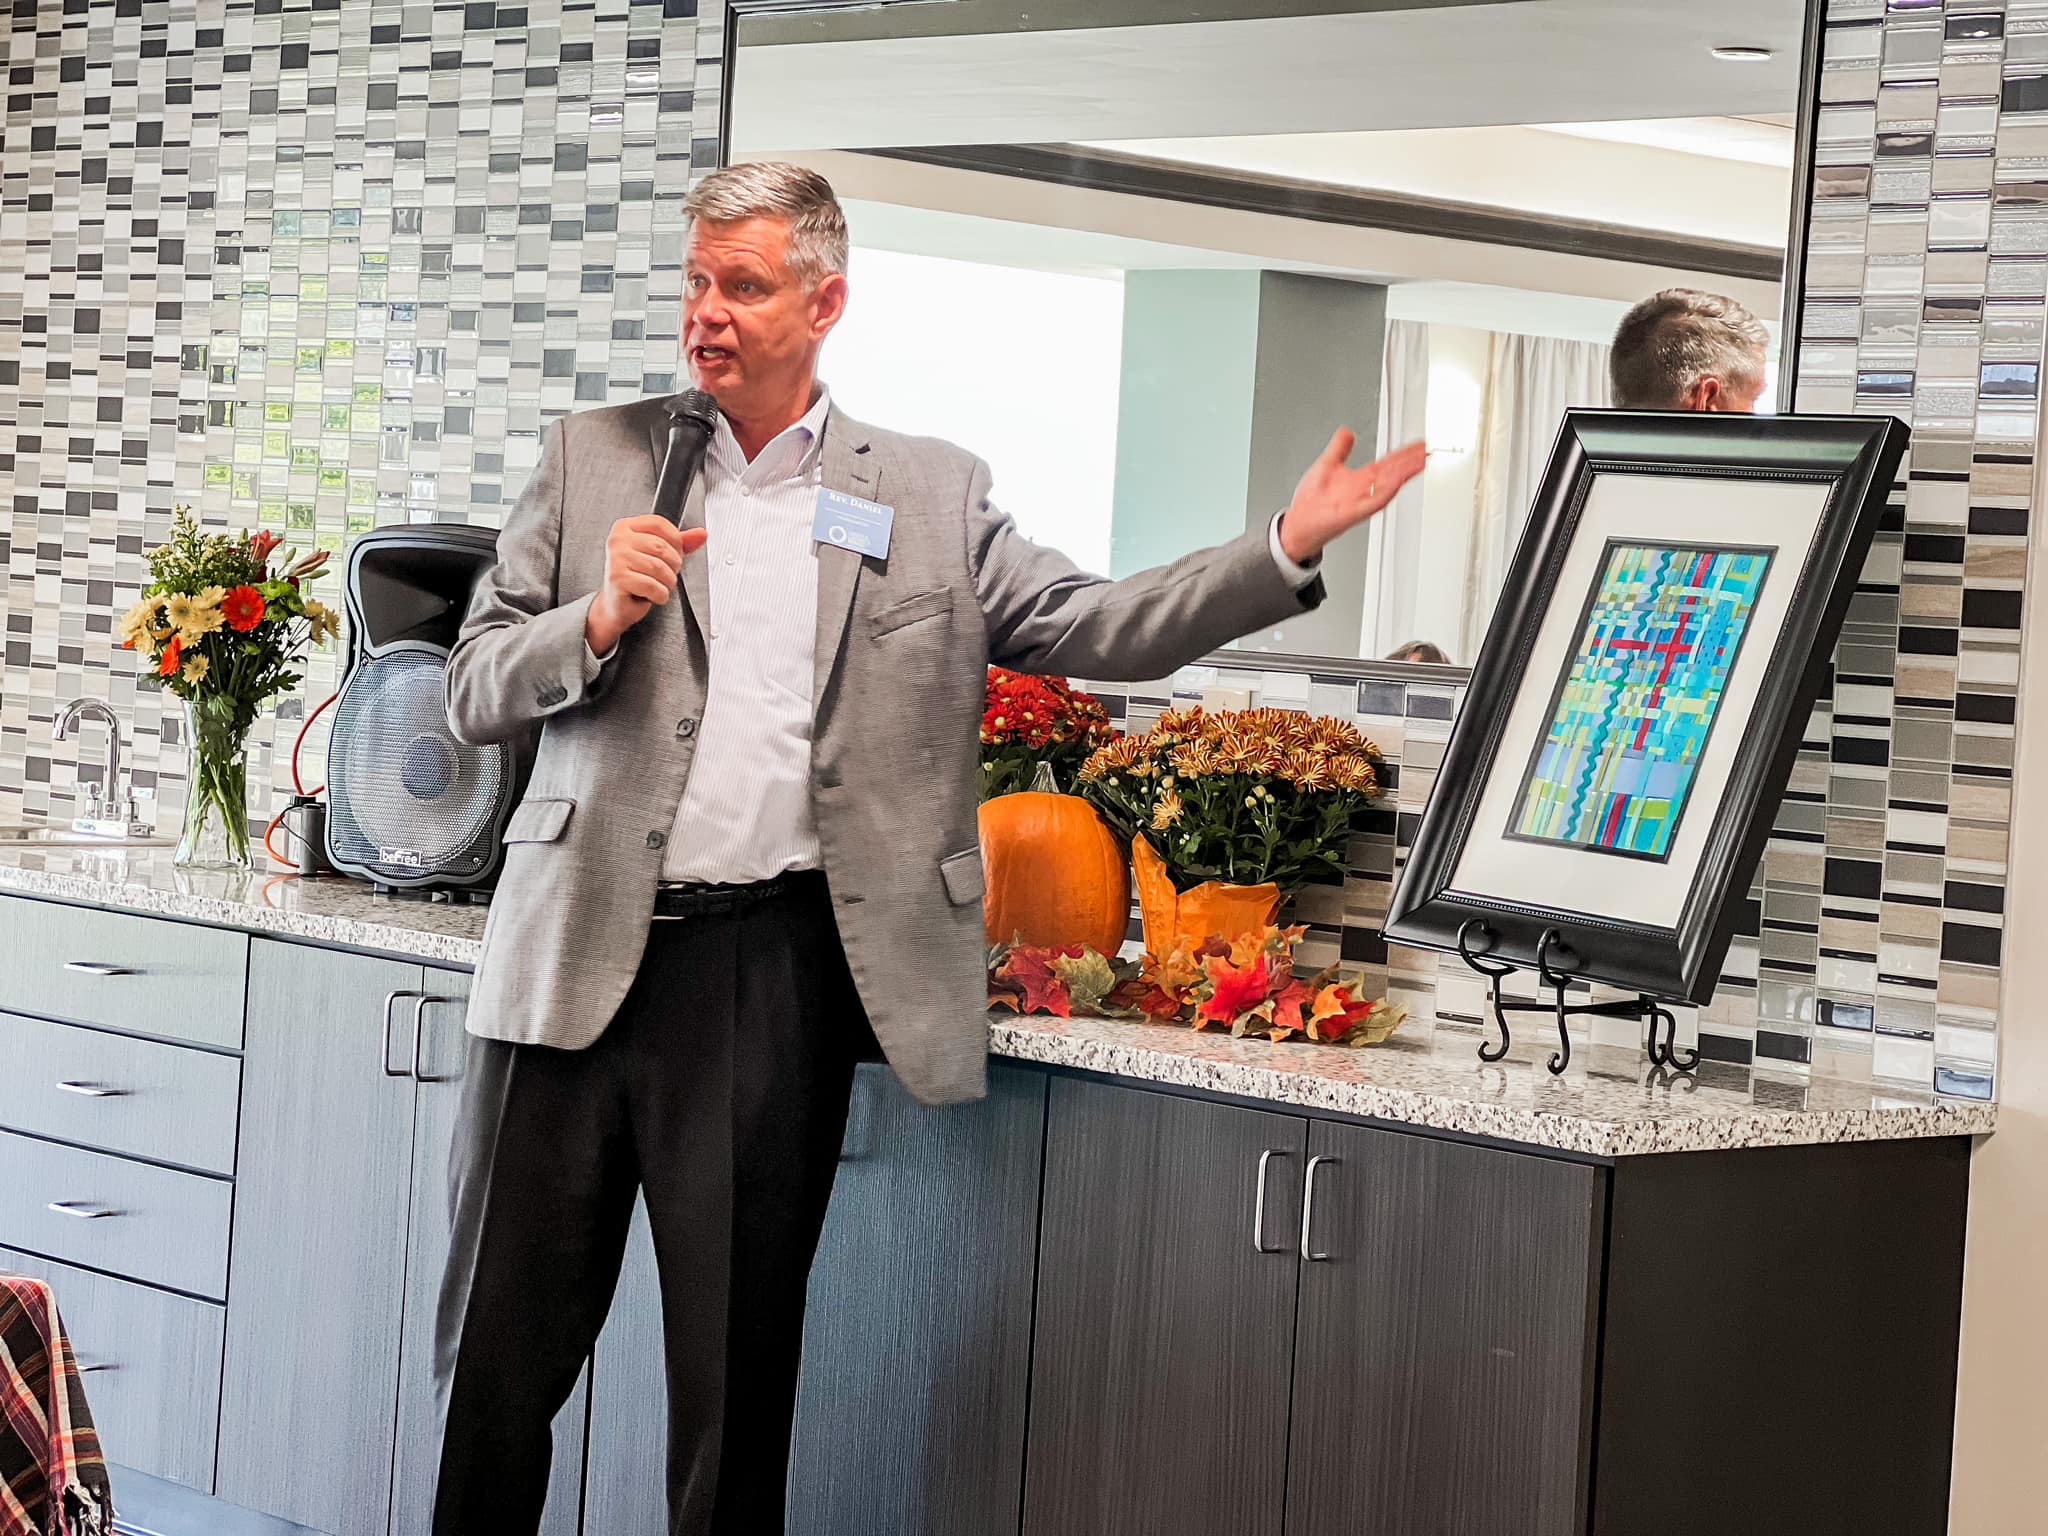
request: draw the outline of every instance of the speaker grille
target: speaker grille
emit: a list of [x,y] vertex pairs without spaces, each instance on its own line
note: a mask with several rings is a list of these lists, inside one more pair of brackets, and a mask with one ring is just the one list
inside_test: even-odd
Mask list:
[[337,705],[330,750],[330,849],[337,859],[399,875],[439,872],[460,876],[484,867],[493,853],[493,821],[513,763],[508,747],[473,747],[457,741],[449,731],[443,698],[446,658],[423,651],[402,651],[363,660]]

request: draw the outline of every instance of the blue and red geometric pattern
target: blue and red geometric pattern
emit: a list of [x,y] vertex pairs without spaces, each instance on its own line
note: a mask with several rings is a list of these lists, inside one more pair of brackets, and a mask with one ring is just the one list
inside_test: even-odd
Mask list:
[[1534,752],[1509,836],[1565,844],[1618,855],[1661,860],[1667,857],[1771,560],[1771,549],[1700,546],[1667,547],[1611,540],[1588,600],[1579,639],[1553,695],[1549,727]]

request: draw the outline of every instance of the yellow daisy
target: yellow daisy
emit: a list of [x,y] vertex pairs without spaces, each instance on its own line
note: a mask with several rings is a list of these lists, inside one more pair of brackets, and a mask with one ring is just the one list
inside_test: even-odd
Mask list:
[[183,679],[189,684],[197,684],[205,678],[210,666],[208,658],[202,654],[191,657],[185,661],[182,670]]

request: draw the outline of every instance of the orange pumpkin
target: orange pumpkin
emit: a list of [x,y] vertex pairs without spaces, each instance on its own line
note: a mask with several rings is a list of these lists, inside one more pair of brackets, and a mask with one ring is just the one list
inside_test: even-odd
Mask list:
[[1115,956],[1125,936],[1130,908],[1129,870],[1119,843],[1092,806],[1079,796],[1026,790],[983,801],[979,811],[979,839],[985,875],[984,930],[989,943],[1060,947],[1082,943],[1107,956]]

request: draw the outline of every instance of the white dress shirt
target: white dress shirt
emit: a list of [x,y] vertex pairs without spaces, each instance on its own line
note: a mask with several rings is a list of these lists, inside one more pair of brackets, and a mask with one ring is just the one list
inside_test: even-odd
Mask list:
[[[709,561],[710,671],[696,754],[666,848],[661,879],[670,882],[752,882],[820,865],[821,857],[810,794],[817,580],[816,550],[811,535],[829,396],[822,390],[806,416],[773,439],[750,464],[727,422],[719,421],[704,466],[706,546],[698,557]],[[1284,577],[1298,587],[1313,581],[1317,566],[1292,562],[1280,544],[1278,514],[1269,525],[1269,547]],[[600,658],[586,657],[594,673]]]

